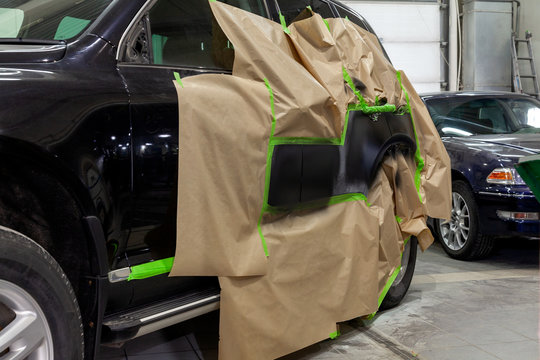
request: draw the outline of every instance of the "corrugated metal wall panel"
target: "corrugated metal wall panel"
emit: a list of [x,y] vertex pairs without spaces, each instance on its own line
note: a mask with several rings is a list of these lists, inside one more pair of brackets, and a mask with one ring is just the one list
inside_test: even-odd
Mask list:
[[440,4],[432,2],[401,2],[373,1],[342,1],[365,17],[380,38],[395,67],[405,71],[418,92],[424,92],[441,91],[441,72],[440,68],[441,54],[440,43],[441,39],[440,28]]

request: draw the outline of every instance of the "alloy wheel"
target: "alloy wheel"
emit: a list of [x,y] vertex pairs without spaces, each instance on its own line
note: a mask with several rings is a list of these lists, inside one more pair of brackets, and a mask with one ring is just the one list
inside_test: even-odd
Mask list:
[[464,247],[469,237],[470,219],[470,213],[469,208],[463,197],[458,192],[452,192],[452,209],[450,221],[445,221],[440,223],[440,233],[445,245],[450,249],[455,251],[460,250]]
[[53,349],[53,341],[51,331],[45,315],[39,305],[30,294],[20,287],[10,282],[4,280],[0,280],[0,304],[10,310],[14,317],[5,327],[0,330],[0,354],[4,355],[7,354],[7,358],[15,360],[20,360],[24,359],[33,360],[50,360],[54,358]]

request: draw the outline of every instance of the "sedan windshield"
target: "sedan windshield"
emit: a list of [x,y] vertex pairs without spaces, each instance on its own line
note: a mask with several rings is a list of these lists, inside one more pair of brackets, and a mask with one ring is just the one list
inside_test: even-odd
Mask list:
[[77,36],[95,20],[111,2],[111,0],[0,0],[0,40],[17,39],[22,42],[26,40],[68,40]]
[[425,99],[429,111],[438,131],[441,136],[465,136],[495,134],[530,133],[540,133],[540,103],[533,99],[519,98],[472,98],[464,96],[450,98],[441,98]]

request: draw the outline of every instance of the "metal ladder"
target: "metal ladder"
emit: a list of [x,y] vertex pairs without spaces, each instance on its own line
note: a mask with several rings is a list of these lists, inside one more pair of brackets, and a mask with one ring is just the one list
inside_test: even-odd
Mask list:
[[[532,96],[536,97],[540,99],[540,94],[537,75],[531,41],[532,35],[529,31],[525,31],[525,39],[517,39],[515,33],[512,34],[512,52],[513,74],[513,82],[514,92],[525,93],[521,79],[531,78],[534,86],[534,93],[526,93]],[[528,61],[531,69],[531,73],[526,75],[520,75],[519,70],[519,61]],[[518,57],[519,43],[527,43],[528,56]]]

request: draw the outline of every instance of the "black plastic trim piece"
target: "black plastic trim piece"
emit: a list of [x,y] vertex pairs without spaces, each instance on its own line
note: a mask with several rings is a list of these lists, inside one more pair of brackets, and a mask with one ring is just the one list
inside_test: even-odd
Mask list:
[[83,218],[86,229],[91,239],[90,243],[93,245],[94,249],[89,249],[91,254],[96,254],[91,258],[92,274],[104,277],[107,277],[109,271],[108,260],[105,237],[100,220],[95,216],[88,216]]
[[414,130],[410,115],[406,114],[379,113],[367,116],[360,111],[351,111],[345,140],[343,145],[288,144],[275,146],[273,155],[268,200],[269,205],[282,208],[290,208],[301,203],[327,199],[333,196],[354,193],[361,193],[366,195],[375,177],[380,164],[385,154],[392,148],[396,148],[412,156],[416,150]]
[[98,359],[101,344],[100,342],[102,331],[102,324],[108,298],[108,279],[100,276],[98,277],[86,277],[85,280],[94,284],[95,290],[93,295],[94,297],[94,303],[90,313],[83,317],[85,321],[85,359]]

